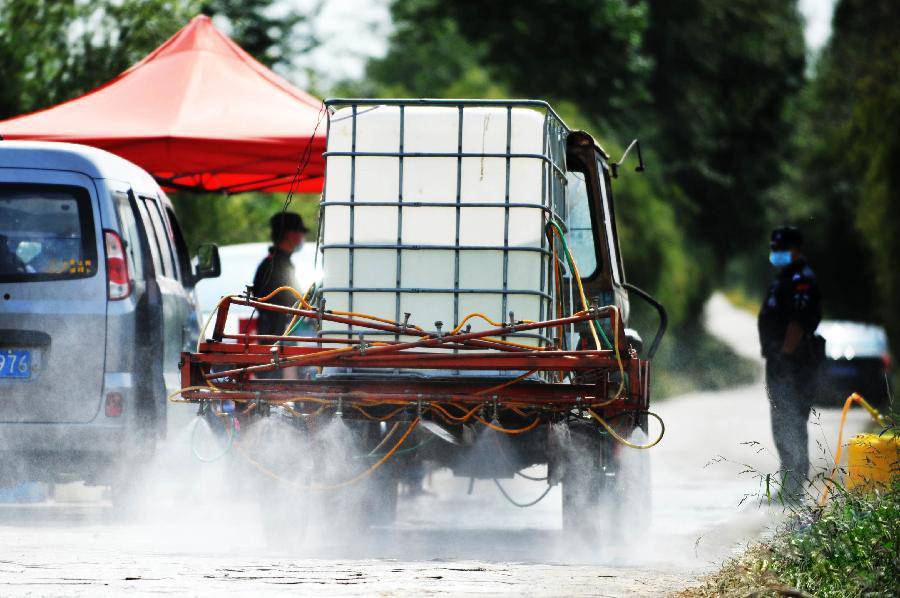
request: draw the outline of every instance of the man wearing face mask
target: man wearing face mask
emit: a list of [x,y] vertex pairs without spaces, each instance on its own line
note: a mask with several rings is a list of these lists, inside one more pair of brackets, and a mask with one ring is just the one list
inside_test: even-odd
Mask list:
[[786,498],[793,500],[802,494],[809,468],[807,423],[811,407],[815,373],[824,356],[824,341],[814,333],[822,316],[821,294],[814,274],[802,253],[803,237],[799,230],[793,227],[780,227],[772,232],[769,259],[771,264],[780,270],[769,287],[759,314],[758,325],[762,354],[766,361],[766,384],[770,405],[773,434],[780,459],[781,485]]
[[[292,212],[279,212],[270,218],[271,237],[273,245],[269,248],[269,253],[258,266],[253,283],[253,293],[255,297],[263,297],[282,286],[296,287],[295,271],[290,256],[301,247],[307,230],[300,215]],[[282,335],[290,320],[289,315],[269,310],[258,310],[257,333],[261,335]],[[268,300],[272,303],[287,307],[291,307],[297,299],[289,292],[283,292]]]

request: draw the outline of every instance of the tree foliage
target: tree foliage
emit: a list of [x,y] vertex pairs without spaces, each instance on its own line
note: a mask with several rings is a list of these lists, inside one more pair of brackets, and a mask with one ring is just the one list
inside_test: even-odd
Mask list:
[[47,107],[83,94],[100,85],[128,68],[178,30],[196,13],[197,5],[190,0],[103,0],[87,3],[76,0],[0,0],[0,71],[3,83],[0,87],[0,119]]
[[837,315],[862,319],[880,318],[887,324],[894,346],[900,345],[900,317],[896,309],[900,302],[900,270],[897,266],[900,251],[900,56],[897,41],[900,5],[890,0],[842,0],[835,9],[832,38],[820,59],[803,105],[801,145],[804,150],[799,194],[803,194],[814,232],[812,252],[825,273],[826,297],[830,297]]
[[[48,107],[81,95],[108,81],[134,64],[176,32],[201,11],[225,20],[232,38],[260,61],[271,66],[289,62],[296,52],[307,50],[317,42],[309,35],[298,35],[295,30],[308,18],[292,10],[272,14],[273,0],[95,0],[91,2],[76,0],[0,0],[0,119]],[[268,235],[267,221],[271,213],[281,208],[283,197],[279,195],[250,194],[234,198],[212,195],[174,193],[173,198],[192,248],[204,240],[225,243],[266,240]],[[313,203],[307,199],[299,208],[314,223]]]
[[298,27],[309,22],[310,15],[316,15],[321,8],[322,0],[307,15],[293,9],[273,11],[274,0],[203,0],[200,9],[204,14],[224,17],[230,26],[229,35],[246,51],[267,66],[289,65],[296,54],[311,51],[319,42],[308,30],[305,35],[297,35]]
[[318,43],[309,31],[300,36],[295,30],[309,18],[293,10],[270,15],[275,0],[96,0],[87,3],[76,0],[0,0],[0,72],[4,80],[0,88],[0,119],[51,106],[83,94],[113,78],[137,62],[185,25],[194,16],[202,12],[224,19],[233,39],[256,58],[268,66],[287,64],[296,53],[310,49]]
[[771,192],[782,179],[784,164],[789,158],[791,126],[787,118],[788,103],[802,86],[805,50],[801,21],[795,3],[781,0],[652,0],[645,47],[655,63],[650,85],[653,101],[653,120],[658,128],[652,140],[659,149],[667,178],[680,187],[687,202],[678,207],[688,212],[683,220],[696,238],[708,241],[716,252],[718,265],[723,267],[735,254],[761,247],[765,237],[765,211]]
[[622,146],[634,136],[642,135],[650,166],[643,181],[621,178],[619,213],[628,277],[658,293],[672,309],[676,321],[696,318],[716,276],[731,257],[755,248],[763,260],[767,199],[781,178],[790,130],[785,114],[790,97],[803,84],[804,52],[801,22],[794,4],[771,0],[694,0],[604,1],[554,0],[501,4],[470,1],[412,0],[392,3],[394,30],[386,57],[369,62],[366,83],[372,93],[426,97],[535,97],[550,100],[572,124],[590,130],[608,147]]

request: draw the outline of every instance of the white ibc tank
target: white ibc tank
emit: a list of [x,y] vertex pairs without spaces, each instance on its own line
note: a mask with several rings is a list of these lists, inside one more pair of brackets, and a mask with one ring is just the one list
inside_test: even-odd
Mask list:
[[[548,159],[548,130],[559,136],[543,111],[526,107],[486,106],[363,106],[341,108],[330,116],[321,242],[324,272],[323,291],[327,309],[354,311],[402,321],[405,313],[411,314],[410,323],[433,331],[438,320],[446,333],[468,314],[478,311],[497,321],[508,321],[512,311],[516,320],[539,320],[548,317],[546,216],[555,159]],[[325,322],[323,333],[348,333],[348,326]],[[544,343],[533,333],[518,340],[535,345]],[[472,321],[473,331],[488,327],[483,321]]]

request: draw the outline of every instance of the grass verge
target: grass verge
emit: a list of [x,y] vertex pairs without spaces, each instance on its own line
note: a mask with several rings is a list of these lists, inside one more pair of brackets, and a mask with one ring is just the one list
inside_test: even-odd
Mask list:
[[703,585],[677,594],[680,598],[704,598],[714,596],[815,596],[823,598],[900,596],[900,475],[895,475],[891,486],[884,490],[865,493],[836,490],[830,502],[823,508],[808,506],[797,509],[789,522],[772,540],[752,547],[740,557],[725,564],[720,571],[705,579]]

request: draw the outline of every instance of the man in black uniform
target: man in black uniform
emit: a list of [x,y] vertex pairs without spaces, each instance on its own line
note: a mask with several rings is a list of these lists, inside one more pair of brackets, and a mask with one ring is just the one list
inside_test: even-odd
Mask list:
[[[292,212],[279,212],[270,218],[271,236],[273,245],[269,248],[269,255],[262,260],[256,271],[253,282],[253,293],[255,297],[264,297],[274,290],[282,286],[296,287],[295,271],[290,257],[302,244],[307,230],[300,215]],[[269,310],[259,310],[258,315],[257,333],[261,335],[282,335],[290,320],[290,316]],[[283,292],[269,299],[271,303],[291,307],[297,299],[290,292]]]
[[759,314],[758,325],[762,354],[766,361],[766,384],[770,404],[773,435],[781,463],[782,489],[788,499],[797,499],[802,492],[809,468],[807,422],[810,413],[815,374],[825,348],[821,339],[814,334],[821,319],[822,312],[820,291],[814,274],[802,254],[803,239],[799,230],[792,227],[781,227],[772,232],[770,262],[780,270],[769,288]]

